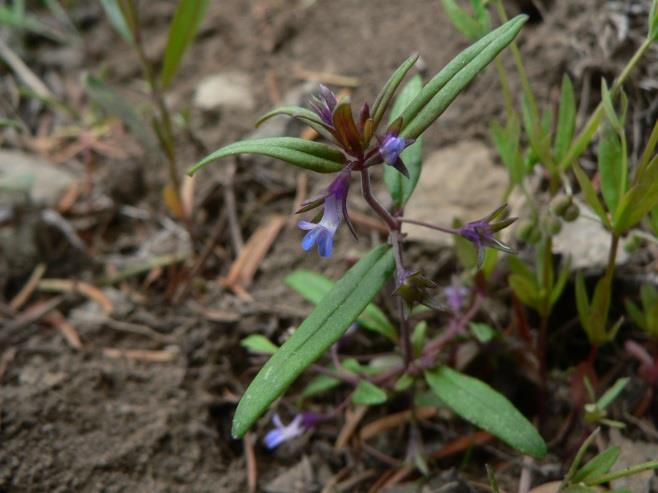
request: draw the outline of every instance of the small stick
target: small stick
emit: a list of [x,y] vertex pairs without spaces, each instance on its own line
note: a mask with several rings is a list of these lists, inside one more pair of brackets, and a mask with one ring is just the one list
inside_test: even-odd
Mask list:
[[326,72],[309,70],[301,67],[295,67],[293,70],[294,77],[303,80],[308,80],[317,81],[325,84],[329,84],[337,86],[350,87],[354,88],[360,86],[360,80],[355,77],[347,76]]
[[153,350],[131,349],[124,349],[107,347],[102,350],[104,356],[114,359],[118,359],[123,358],[137,360],[152,363],[168,363],[173,361],[177,358],[178,350]]
[[17,311],[22,307],[32,294],[45,273],[46,269],[45,264],[41,263],[36,266],[25,285],[21,289],[14,298],[10,301],[9,305],[12,310]]
[[64,337],[70,346],[78,350],[82,349],[83,346],[77,331],[73,325],[67,320],[59,310],[53,310],[44,316],[44,320],[56,328]]
[[249,492],[254,493],[257,491],[257,463],[253,443],[254,439],[253,438],[252,432],[247,432],[243,439],[243,444],[245,452],[245,457],[247,469],[247,480]]
[[356,407],[354,412],[346,411],[346,422],[339,434],[335,443],[334,448],[337,451],[346,447],[355,430],[359,423],[365,415],[368,409],[368,406],[361,405]]

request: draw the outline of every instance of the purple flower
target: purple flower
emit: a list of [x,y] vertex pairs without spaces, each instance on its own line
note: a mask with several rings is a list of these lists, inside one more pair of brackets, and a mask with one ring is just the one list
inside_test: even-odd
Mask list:
[[379,139],[379,154],[386,164],[394,167],[401,173],[408,178],[409,174],[405,165],[400,156],[403,150],[415,141],[411,139],[406,139],[399,136],[400,129],[402,124],[402,119],[398,118],[390,125],[383,139]]
[[310,103],[316,113],[324,123],[331,127],[333,126],[333,112],[337,104],[337,100],[335,94],[330,89],[323,85],[320,85],[320,95],[312,97]]
[[324,209],[322,217],[318,224],[303,220],[298,223],[298,227],[303,230],[308,231],[302,240],[301,245],[306,252],[317,244],[319,256],[327,257],[331,256],[333,248],[333,238],[341,221],[341,217],[345,219],[353,234],[355,234],[347,212],[347,198],[349,187],[350,170],[346,169],[338,175],[328,188],[326,192],[322,197],[307,202],[300,212],[307,211],[324,203]]
[[275,413],[271,420],[275,427],[266,434],[263,440],[266,447],[271,450],[283,443],[302,435],[306,431],[322,422],[326,418],[321,415],[310,411],[307,411],[296,415],[288,425],[283,425],[279,415]]
[[304,423],[304,418],[302,414],[296,415],[292,421],[287,425],[282,424],[279,414],[274,414],[272,421],[275,427],[266,434],[263,440],[266,447],[271,450],[277,447],[281,444],[303,434],[306,430],[306,427]]
[[465,298],[468,294],[468,290],[465,286],[461,285],[456,277],[454,277],[450,286],[445,287],[443,290],[443,294],[449,306],[453,313],[459,313],[464,306]]
[[511,254],[515,253],[514,249],[495,238],[494,234],[513,223],[518,218],[506,218],[498,221],[492,222],[499,217],[504,217],[509,209],[506,203],[486,217],[478,220],[467,223],[458,230],[459,235],[473,243],[477,251],[477,265],[479,269],[483,263],[485,248],[489,247]]

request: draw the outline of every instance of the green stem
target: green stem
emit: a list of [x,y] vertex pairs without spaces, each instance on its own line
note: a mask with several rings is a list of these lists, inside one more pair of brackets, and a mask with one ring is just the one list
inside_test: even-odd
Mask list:
[[[510,45],[511,52],[519,75],[525,97],[527,98],[531,115],[536,124],[539,125],[539,114],[536,100],[532,91],[522,58],[521,53],[516,42],[514,40]],[[498,14],[503,24],[509,20],[501,0],[496,0],[495,5]]]
[[514,113],[513,100],[511,95],[511,91],[510,87],[509,80],[505,71],[501,58],[497,57],[495,60],[495,63],[502,90],[504,107],[508,123],[513,117]]
[[177,204],[182,204],[180,195],[181,187],[176,158],[173,129],[170,113],[159,85],[157,78],[149,61],[145,54],[139,25],[137,25],[133,32],[135,48],[143,71],[144,77],[149,85],[151,96],[155,103],[159,114],[158,122],[162,131],[162,135],[158,134],[158,139],[168,162],[169,178]]
[[[601,122],[604,113],[603,104],[601,101],[581,131],[573,142],[562,160],[559,164],[559,169],[564,170],[568,168],[572,162],[576,159],[583,153],[595,134]],[[647,38],[640,46],[634,55],[629,61],[615,81],[611,89],[611,95],[614,97],[635,67],[639,61],[645,54],[653,42],[651,39]]]
[[616,471],[608,473],[586,482],[588,486],[600,485],[606,483],[628,476],[640,473],[647,470],[658,469],[658,461],[650,461]]
[[579,448],[574,459],[571,464],[568,471],[563,480],[559,488],[558,487],[558,492],[561,492],[566,485],[568,485],[571,480],[578,470],[586,452],[589,447],[595,438],[600,432],[600,428],[598,426],[585,440]]

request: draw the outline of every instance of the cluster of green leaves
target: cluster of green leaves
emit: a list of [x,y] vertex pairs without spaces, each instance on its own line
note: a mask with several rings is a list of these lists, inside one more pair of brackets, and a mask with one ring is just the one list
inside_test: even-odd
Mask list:
[[[354,322],[394,343],[398,338],[397,331],[381,309],[371,302],[393,272],[395,264],[392,249],[381,245],[365,256],[336,283],[320,275],[305,271],[294,272],[285,279],[287,284],[317,306],[280,349],[263,336],[253,335],[242,341],[245,348],[273,355],[251,383],[239,403],[233,422],[233,436],[242,436],[275,399],[280,396],[297,377],[331,347]],[[422,133],[447,107],[457,95],[518,33],[526,19],[521,15],[484,36],[459,55],[424,86],[419,76],[414,76],[403,86],[394,102],[393,98],[403,79],[418,58],[414,56],[404,61],[385,84],[372,107],[373,126],[375,130],[393,101],[388,121],[402,117],[401,137],[417,140],[402,155],[411,179],[404,179],[392,168],[385,170],[385,181],[396,209],[401,209],[411,195],[420,175]],[[489,431],[520,451],[540,458],[546,453],[545,443],[534,428],[507,399],[484,383],[444,366],[425,372],[425,384],[442,403],[464,418]],[[352,401],[359,404],[376,405],[387,401],[391,393],[408,389],[417,378],[404,373],[391,390],[377,384],[377,377],[392,369],[404,370],[400,356],[392,354],[388,357],[376,358],[364,366],[352,358],[333,357],[325,371],[311,380],[302,392],[302,398],[308,398],[347,382],[353,382]],[[337,172],[347,163],[344,154],[329,145],[292,138],[276,138],[236,142],[213,152],[189,170],[193,173],[215,159],[242,153],[255,153],[277,158],[295,166],[321,173]],[[267,113],[260,121],[279,115],[297,117],[325,136],[327,132],[326,124],[314,113],[302,107],[283,107]],[[421,322],[415,328],[411,337],[414,355],[421,356],[428,324]],[[335,378],[331,372],[337,372],[345,378]]]
[[511,272],[508,278],[508,284],[519,300],[539,313],[542,318],[548,318],[554,305],[560,297],[567,283],[571,271],[569,260],[564,262],[557,276],[555,275],[553,261],[551,255],[544,250],[550,247],[547,242],[543,242],[536,248],[537,264],[540,268],[533,270],[523,261],[516,257],[509,257],[508,262]]
[[[622,478],[631,476],[649,470],[658,469],[658,461],[651,461],[639,464],[615,471],[610,471],[618,460],[621,450],[616,446],[606,448],[583,465],[583,459],[599,431],[598,427],[585,441],[579,449],[569,469],[558,490],[563,493],[595,493],[600,491],[600,486]],[[615,493],[632,493],[627,488],[610,490]]]
[[629,378],[619,378],[601,397],[597,399],[593,388],[589,380],[586,376],[584,379],[585,387],[590,398],[590,403],[586,404],[584,409],[585,413],[585,421],[590,424],[605,425],[616,428],[624,428],[624,423],[607,418],[607,409],[614,400],[617,399],[630,380]]
[[606,228],[610,231],[612,240],[609,265],[605,275],[597,281],[591,301],[588,297],[582,273],[576,277],[576,300],[580,321],[591,343],[596,346],[609,342],[614,338],[622,322],[622,318],[608,328],[608,316],[612,293],[612,277],[617,246],[619,238],[638,225],[645,217],[649,218],[658,205],[658,156],[655,151],[658,140],[658,121],[654,127],[648,142],[630,180],[629,176],[628,153],[624,126],[627,104],[626,96],[622,92],[620,98],[620,112],[615,111],[612,97],[605,83],[602,83],[602,98],[606,119],[598,146],[598,173],[600,180],[600,198],[592,181],[578,165],[574,165],[574,171],[586,201]]

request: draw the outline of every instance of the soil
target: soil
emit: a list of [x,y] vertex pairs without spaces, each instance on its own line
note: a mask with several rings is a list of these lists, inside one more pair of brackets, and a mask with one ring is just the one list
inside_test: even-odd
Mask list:
[[[300,252],[298,231],[287,222],[259,269],[246,300],[223,288],[217,279],[227,275],[235,255],[234,239],[225,225],[205,265],[185,296],[172,302],[177,282],[187,271],[179,265],[134,276],[103,291],[114,302],[111,316],[99,311],[96,303],[74,293],[35,293],[31,307],[57,298],[57,312],[73,326],[83,344],[76,349],[50,319],[12,317],[5,307],[25,284],[32,268],[5,272],[0,340],[0,492],[205,491],[237,492],[248,490],[244,442],[230,438],[230,423],[237,399],[264,360],[249,355],[238,343],[246,334],[261,333],[278,342],[311,308],[280,281],[295,268],[316,269],[335,279],[380,236],[363,228],[357,244],[342,230],[334,258],[328,262]],[[277,102],[272,100],[300,86],[296,67],[359,78],[351,100],[371,99],[391,71],[411,52],[421,53],[425,76],[435,73],[469,43],[451,27],[437,0],[333,0],[229,0],[211,3],[199,34],[167,96],[175,110],[189,110],[190,128],[178,132],[181,169],[214,148],[249,135],[257,118]],[[96,156],[88,172],[94,192],[80,199],[88,210],[70,216],[91,259],[83,261],[59,233],[46,246],[48,253],[63,247],[63,254],[42,257],[48,276],[97,282],[113,259],[135,253],[157,235],[177,237],[160,197],[166,174],[160,158],[124,134],[128,156]],[[584,98],[584,113],[596,102],[599,74],[617,74],[636,38],[605,53],[592,18],[604,19],[612,4],[599,0],[557,1],[508,3],[511,15],[524,9],[534,16],[519,41],[539,100],[555,102],[563,72],[570,73]],[[70,14],[82,27],[83,44],[62,48],[39,39],[30,39],[21,53],[58,94],[90,111],[79,84],[84,72],[100,74],[127,99],[143,105],[144,87],[135,55],[109,26],[97,4],[75,5]],[[267,416],[253,432],[259,486],[269,491],[320,491],[330,478],[344,471],[339,481],[363,475],[363,481],[343,484],[343,491],[365,491],[391,466],[357,448],[334,451],[333,442],[343,423],[330,424],[272,453],[255,440],[270,426]],[[247,160],[238,166],[234,183],[240,231],[245,240],[273,214],[290,215],[301,174],[275,162],[257,169]],[[426,153],[462,139],[488,140],[488,123],[503,113],[496,71],[491,67],[462,94],[426,135]],[[248,73],[256,103],[252,110],[225,109],[207,112],[191,106],[195,89],[204,77],[222,71]],[[191,249],[200,254],[224,213],[226,172],[220,166],[208,170],[198,187]],[[148,56],[155,57],[163,51],[174,1],[141,2]],[[502,446],[486,445],[460,471],[477,482],[484,481],[484,461],[507,462],[503,482],[515,483],[521,467]],[[651,76],[651,66],[643,65],[628,85],[636,90],[638,135],[644,136],[657,111],[641,82]],[[515,368],[502,368],[493,385],[508,391],[522,410],[528,409],[523,377],[504,382]],[[471,430],[466,424],[450,425],[444,419],[427,432],[427,446],[455,438]],[[398,459],[405,455],[401,431],[394,430],[376,445]],[[565,462],[552,455],[535,478],[551,479]],[[461,457],[437,462],[439,471],[461,466]],[[27,112],[32,122],[40,121],[49,110],[43,107]],[[422,245],[413,245],[411,255],[429,261]],[[326,182],[310,177],[309,194]],[[279,408],[286,417],[293,407],[284,400]],[[148,214],[144,219],[132,209],[119,210],[129,204]],[[388,411],[405,410],[405,402],[395,402]],[[331,394],[322,400],[326,406],[341,399]],[[112,206],[102,206],[99,196],[111,197]],[[462,481],[454,491],[473,491]],[[512,71],[512,57],[505,56],[505,64]],[[362,336],[357,343],[365,347],[371,344]],[[365,421],[384,414],[375,410]],[[641,23],[633,16],[630,30]],[[436,273],[448,277],[451,268]],[[116,351],[153,351],[137,354]],[[12,137],[3,142],[12,148]]]

